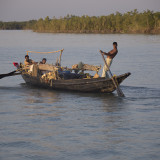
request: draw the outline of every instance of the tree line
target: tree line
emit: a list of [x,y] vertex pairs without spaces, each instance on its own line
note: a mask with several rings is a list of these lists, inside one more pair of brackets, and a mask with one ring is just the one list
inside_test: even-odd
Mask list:
[[149,10],[143,11],[145,12],[140,12],[139,13],[137,9],[134,10],[129,12],[127,12],[123,14],[119,12],[105,16],[91,16],[91,17],[86,15],[82,16],[68,15],[62,18],[57,18],[53,17],[51,20],[48,16],[44,19],[40,18],[39,20],[34,20],[23,22],[0,22],[0,29],[30,29],[36,32],[41,32],[62,33],[151,33],[160,34],[160,12],[154,12]]
[[4,22],[0,21],[0,29],[3,30],[23,30],[27,29],[25,30],[29,29],[32,30],[34,25],[36,24],[37,20],[29,20],[31,21],[16,22],[17,21],[9,22]]

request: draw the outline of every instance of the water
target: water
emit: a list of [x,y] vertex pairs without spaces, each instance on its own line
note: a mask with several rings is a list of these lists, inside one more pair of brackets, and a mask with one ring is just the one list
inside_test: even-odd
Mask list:
[[[112,94],[102,94],[82,93],[55,91],[42,89],[26,86],[21,76],[9,77],[0,80],[0,160],[82,160],[92,160],[96,159],[107,160],[123,159],[132,160],[138,159],[145,160],[158,160],[160,156],[160,76],[159,72],[160,50],[160,35],[133,35],[111,34],[107,35],[99,34],[58,34],[34,33],[30,31],[0,31],[0,73],[6,73],[15,69],[12,63],[14,61],[23,62],[26,50],[45,51],[50,51],[65,48],[62,59],[63,66],[70,66],[81,61],[91,64],[103,65],[103,61],[98,51],[101,49],[107,51],[112,48],[112,42],[117,41],[119,45],[119,53],[113,63],[111,69],[116,75],[131,71],[132,75],[124,81],[121,87],[126,96],[125,98],[121,98],[117,97],[116,92]],[[49,63],[53,63],[57,56],[52,54],[44,55],[34,54],[30,54],[32,59],[41,60],[44,56],[47,57]]]

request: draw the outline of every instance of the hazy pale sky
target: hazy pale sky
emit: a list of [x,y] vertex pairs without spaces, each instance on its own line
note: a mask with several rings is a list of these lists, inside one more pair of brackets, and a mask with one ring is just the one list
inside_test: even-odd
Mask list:
[[118,11],[122,13],[135,9],[138,9],[138,11],[142,11],[148,9],[155,11],[160,11],[160,0],[0,0],[0,21],[18,21],[35,19],[44,18],[48,15],[51,19],[54,15],[56,17],[65,16],[68,14],[78,15],[79,16],[84,15],[95,16],[106,15],[117,12]]

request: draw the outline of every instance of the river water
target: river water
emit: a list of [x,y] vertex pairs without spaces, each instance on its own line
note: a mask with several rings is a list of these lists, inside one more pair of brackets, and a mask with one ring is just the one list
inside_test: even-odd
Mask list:
[[[23,62],[27,50],[42,51],[51,51],[64,48],[62,63],[63,66],[70,66],[81,61],[88,64],[103,65],[102,57],[99,53],[99,49],[106,51],[112,49],[112,42],[117,40],[119,52],[112,64],[111,71],[117,75],[130,72],[133,74],[122,83],[121,88],[127,97],[119,98],[116,93],[110,94],[104,94],[82,93],[55,91],[26,86],[21,76],[9,77],[0,80],[0,160],[93,160],[97,159],[104,160],[126,160],[159,160],[160,156],[160,59],[160,35],[139,35],[117,34],[58,34],[36,33],[29,31],[0,31],[0,74],[9,72],[15,69],[11,62]],[[56,55],[52,54],[44,55],[31,53],[30,57],[34,60],[40,61],[44,57],[48,58],[48,63],[54,63],[56,60]]]

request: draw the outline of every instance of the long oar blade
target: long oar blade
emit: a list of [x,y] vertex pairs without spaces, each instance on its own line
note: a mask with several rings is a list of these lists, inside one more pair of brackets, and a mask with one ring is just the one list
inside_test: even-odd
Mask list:
[[118,96],[123,97],[125,97],[124,93],[122,91],[118,85],[116,89]]
[[16,71],[16,70],[9,73],[4,74],[0,74],[0,79],[4,78],[5,77],[16,75],[15,72],[18,72]]

